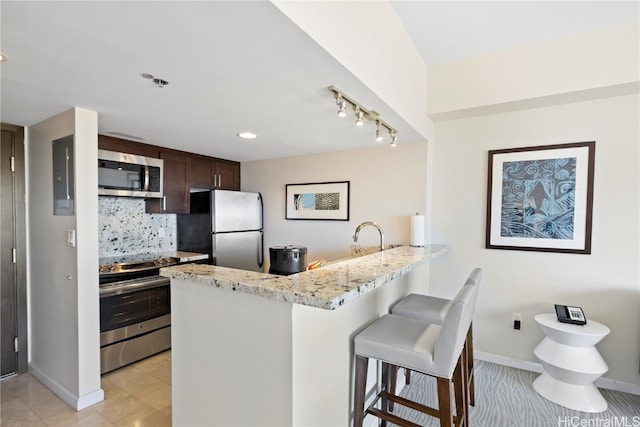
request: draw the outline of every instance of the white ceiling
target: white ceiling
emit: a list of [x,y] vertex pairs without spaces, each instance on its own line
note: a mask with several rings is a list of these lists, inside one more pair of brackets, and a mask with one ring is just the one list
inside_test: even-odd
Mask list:
[[[240,161],[245,161],[374,146],[375,126],[370,122],[361,129],[351,125],[351,118],[336,119],[336,107],[327,86],[334,84],[369,109],[377,110],[385,121],[398,129],[399,144],[421,141],[421,136],[356,78],[270,3],[265,1],[133,2],[59,2],[1,1],[0,50],[10,58],[0,66],[0,121],[28,126],[75,106],[99,112],[99,133]],[[585,32],[638,19],[639,2],[544,1],[522,2],[392,1],[395,8],[427,64],[445,62]],[[170,82],[162,89],[139,75],[146,72]],[[235,136],[246,129],[258,133],[259,139],[248,141]]]
[[638,23],[640,19],[640,2],[636,0],[632,1],[558,1],[554,0],[532,1],[513,0],[507,1],[393,1],[392,3],[426,64],[443,63],[533,44],[548,42],[556,39],[573,36],[633,22]]

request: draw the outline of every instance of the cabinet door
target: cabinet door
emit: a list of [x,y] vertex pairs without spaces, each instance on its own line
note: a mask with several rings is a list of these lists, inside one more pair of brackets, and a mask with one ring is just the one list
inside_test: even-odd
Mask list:
[[191,180],[190,187],[200,189],[213,189],[215,184],[214,181],[214,170],[215,166],[213,160],[206,158],[200,158],[194,156],[191,160]]
[[221,160],[216,160],[215,165],[215,188],[219,189],[240,191],[240,163]]
[[147,212],[152,213],[189,213],[189,184],[190,178],[189,174],[190,166],[190,156],[170,151],[160,151],[160,156],[164,161],[164,175],[163,182],[164,200],[157,199],[153,200],[147,199]]

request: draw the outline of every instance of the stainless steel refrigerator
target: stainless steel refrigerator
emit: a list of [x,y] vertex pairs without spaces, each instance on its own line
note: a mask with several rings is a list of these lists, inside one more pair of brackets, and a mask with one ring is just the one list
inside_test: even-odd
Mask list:
[[215,265],[253,271],[261,271],[264,262],[263,239],[263,207],[261,193],[256,193],[220,190],[191,193],[190,214],[177,215],[177,244],[178,250],[197,252],[209,254],[211,263]]

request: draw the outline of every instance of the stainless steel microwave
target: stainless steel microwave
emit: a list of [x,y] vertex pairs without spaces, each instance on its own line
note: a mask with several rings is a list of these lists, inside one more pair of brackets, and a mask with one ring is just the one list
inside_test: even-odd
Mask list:
[[102,150],[98,150],[98,195],[150,198],[163,198],[163,160],[125,153]]

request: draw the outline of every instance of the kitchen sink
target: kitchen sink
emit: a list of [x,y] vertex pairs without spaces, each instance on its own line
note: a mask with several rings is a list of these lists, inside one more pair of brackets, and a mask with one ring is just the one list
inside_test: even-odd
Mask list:
[[[357,257],[366,255],[381,251],[379,245],[362,245],[352,244],[350,250],[350,257]],[[385,246],[384,250],[392,249],[397,247],[404,246],[401,244],[392,244]]]

